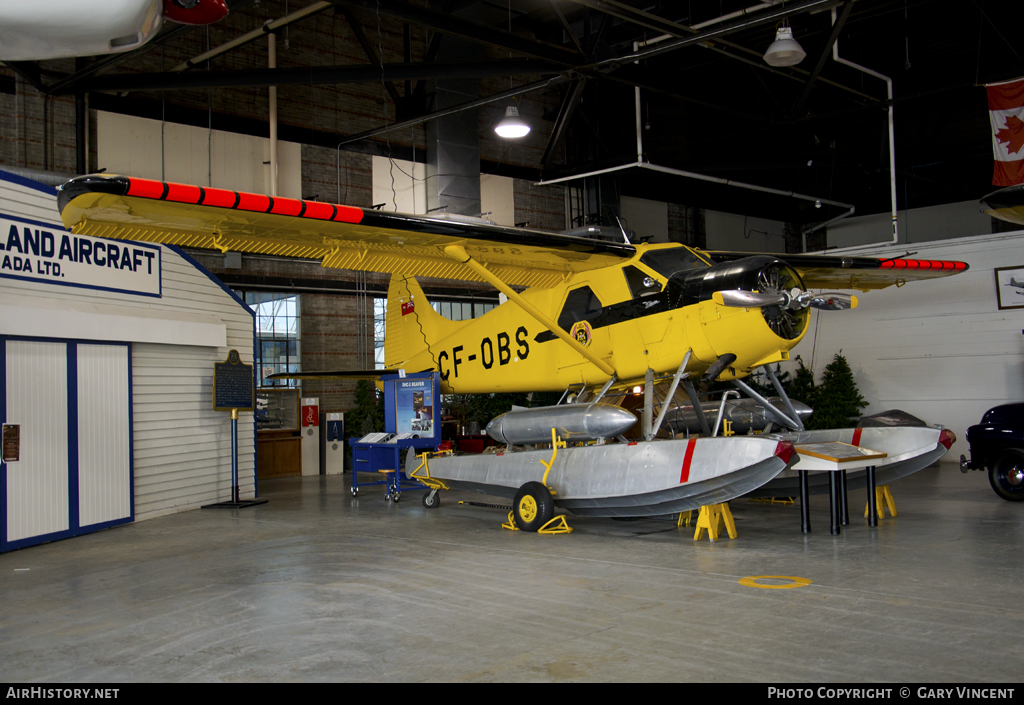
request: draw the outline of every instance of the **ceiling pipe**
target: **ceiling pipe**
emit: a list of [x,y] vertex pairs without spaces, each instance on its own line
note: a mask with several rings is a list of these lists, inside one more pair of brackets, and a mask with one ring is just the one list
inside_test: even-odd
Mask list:
[[[269,107],[268,115],[269,123],[270,161],[270,194],[273,198],[278,196],[278,122],[277,86],[272,85],[268,87]],[[276,69],[276,34],[272,32],[268,34],[268,69]]]
[[[891,78],[861,65],[844,59],[839,56],[839,42],[837,38],[833,44],[833,59],[837,62],[849,66],[862,72],[880,79],[886,81],[888,106],[887,112],[888,118],[888,129],[890,176],[892,244],[898,244],[898,230],[896,184],[894,129],[893,96],[893,87]],[[836,24],[837,18],[836,8],[832,8],[831,13],[832,24]]]
[[332,2],[317,2],[313,4],[277,19],[269,21],[259,28],[251,31],[169,69],[170,74],[184,71],[257,39],[278,29],[332,7]]

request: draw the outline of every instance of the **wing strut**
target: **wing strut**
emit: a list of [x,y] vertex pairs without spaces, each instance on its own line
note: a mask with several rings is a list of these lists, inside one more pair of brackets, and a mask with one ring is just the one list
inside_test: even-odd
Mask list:
[[617,376],[615,369],[609,364],[579,343],[567,332],[550,319],[482,265],[469,256],[465,249],[459,245],[450,245],[444,248],[445,254],[452,259],[467,266],[533,317],[582,356],[597,366],[601,371],[610,376]]

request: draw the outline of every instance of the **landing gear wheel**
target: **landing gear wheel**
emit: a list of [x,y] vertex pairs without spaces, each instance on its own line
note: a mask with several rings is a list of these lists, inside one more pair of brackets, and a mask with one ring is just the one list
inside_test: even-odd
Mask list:
[[429,490],[423,495],[422,502],[423,506],[428,509],[432,509],[437,508],[440,504],[440,496],[438,490]]
[[542,484],[538,482],[527,482],[519,489],[514,498],[512,509],[513,516],[516,526],[523,531],[535,532],[554,517],[554,503],[550,491]]
[[993,464],[989,469],[989,480],[994,491],[1004,500],[1018,502],[1024,501],[1024,451],[1017,449],[1011,449],[1005,451],[998,456]]

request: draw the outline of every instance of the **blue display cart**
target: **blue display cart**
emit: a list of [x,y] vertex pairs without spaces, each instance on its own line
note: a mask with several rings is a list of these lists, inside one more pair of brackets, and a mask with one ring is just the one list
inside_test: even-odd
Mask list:
[[[404,471],[403,458],[411,447],[418,453],[429,450],[435,450],[441,441],[440,374],[426,372],[409,375],[385,375],[380,378],[384,388],[383,399],[385,406],[385,432],[349,439],[353,460],[351,493],[356,498],[361,487],[384,485],[386,500],[399,501],[403,489],[426,488],[420,481],[409,479]],[[360,474],[372,473],[379,479],[360,482]]]

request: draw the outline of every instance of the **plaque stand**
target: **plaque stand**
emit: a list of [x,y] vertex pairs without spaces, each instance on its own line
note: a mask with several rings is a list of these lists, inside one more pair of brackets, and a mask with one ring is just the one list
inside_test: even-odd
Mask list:
[[203,505],[202,508],[243,508],[268,503],[267,499],[240,500],[238,481],[238,447],[237,438],[238,408],[231,408],[231,458],[232,480],[232,499],[229,501]]

